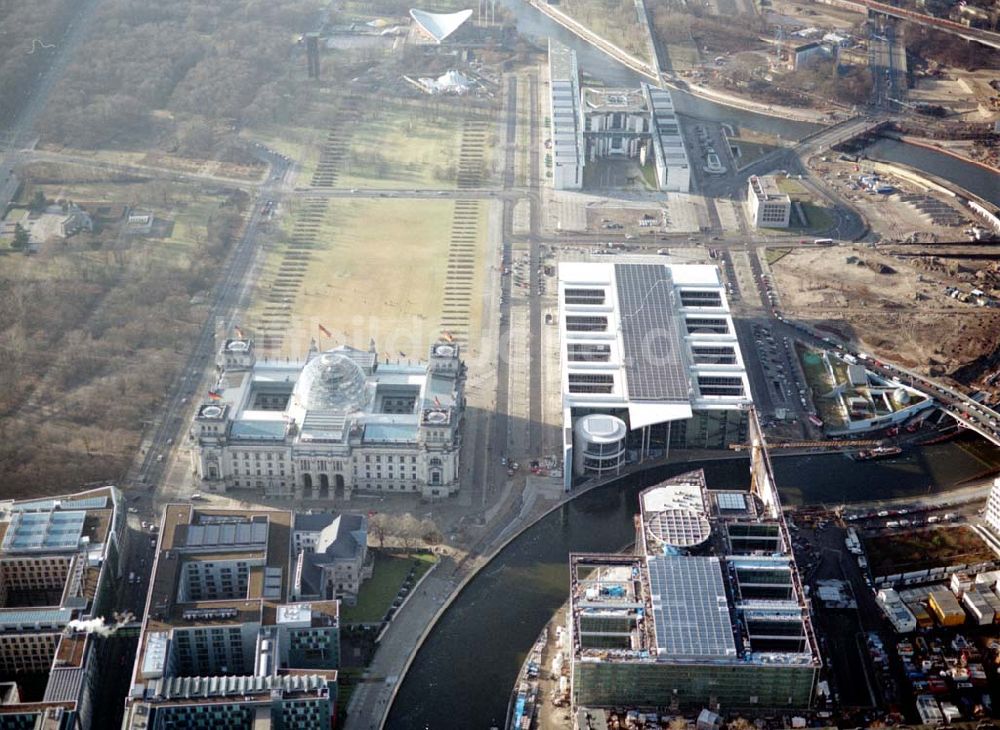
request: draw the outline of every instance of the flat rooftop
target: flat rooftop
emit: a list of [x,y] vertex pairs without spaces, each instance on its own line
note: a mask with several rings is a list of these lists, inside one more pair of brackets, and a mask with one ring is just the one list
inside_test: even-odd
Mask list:
[[715,557],[677,556],[655,556],[648,559],[650,600],[652,604],[656,651],[672,658],[725,658],[738,656],[720,559]]
[[752,402],[742,355],[718,269],[708,265],[669,264],[652,255],[623,262],[559,262],[559,315],[563,408],[610,413],[617,409],[628,412],[627,423],[632,431],[647,425],[690,419],[695,411],[746,409]]
[[[702,470],[676,476],[641,492],[638,524],[643,536],[636,555],[571,554],[571,608],[574,658],[580,660],[702,664],[707,663],[811,665],[819,661],[807,602],[801,589],[779,507],[768,514],[765,499],[755,492],[708,491]],[[677,515],[689,517],[691,521],[677,522]]]
[[570,81],[577,84],[577,68],[575,52],[564,44],[550,39],[548,51],[551,81]]
[[648,111],[648,107],[641,89],[631,88],[606,88],[584,87],[582,92],[583,104],[587,112],[614,112],[643,113]]
[[790,197],[781,191],[774,176],[750,176],[749,181],[750,187],[757,199],[762,202],[766,201],[785,202],[790,202]]
[[646,554],[668,554],[679,549],[692,547],[703,543],[711,534],[711,525],[708,518],[708,508],[702,472],[696,472],[649,488],[640,493],[640,506],[644,528]]
[[[199,509],[190,504],[175,504],[164,507],[157,554],[154,562],[148,601],[145,633],[199,625],[222,625],[261,621],[266,599],[280,600],[286,595],[290,560],[292,512],[278,510],[239,510]],[[182,601],[180,581],[186,563],[236,561],[250,563],[246,594],[223,600]]]
[[620,324],[624,347],[625,365],[630,399],[688,403],[689,398],[689,386],[673,304],[673,286],[670,268],[663,266],[650,266],[639,264],[615,264]]

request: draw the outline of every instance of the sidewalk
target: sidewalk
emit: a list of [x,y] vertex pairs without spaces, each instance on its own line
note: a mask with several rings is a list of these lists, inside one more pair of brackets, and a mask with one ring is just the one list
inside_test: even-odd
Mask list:
[[[737,95],[684,81],[684,87],[675,82],[664,77],[664,83],[672,88],[690,93],[695,96],[719,103],[728,106],[770,116],[811,123],[828,125],[840,120],[842,113],[831,116],[831,113],[807,108],[789,107],[751,101]],[[850,118],[848,113],[845,118]]]
[[456,574],[458,567],[450,557],[442,557],[440,562],[424,579],[405,605],[405,610],[399,610],[383,635],[372,662],[359,682],[350,700],[344,725],[345,730],[374,730],[381,726],[399,680],[405,673],[416,652],[417,648],[436,621],[437,616],[456,593],[455,589],[460,582]]

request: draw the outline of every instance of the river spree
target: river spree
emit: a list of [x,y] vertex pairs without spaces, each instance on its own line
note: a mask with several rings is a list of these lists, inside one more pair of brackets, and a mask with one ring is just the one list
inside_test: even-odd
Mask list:
[[871,158],[905,164],[916,169],[925,171],[955,184],[970,192],[1000,206],[1000,175],[977,165],[964,162],[944,153],[904,143],[897,140],[882,138],[865,148],[862,152]]
[[[684,471],[704,467],[710,488],[749,488],[749,459],[668,465],[583,494],[522,533],[473,579],[440,620],[415,658],[390,713],[387,727],[396,730],[486,730],[495,722],[502,726],[510,692],[521,663],[544,625],[567,598],[569,587],[568,557],[570,552],[617,552],[633,542],[637,495],[644,487]],[[773,458],[776,478],[786,503],[833,503],[923,495],[940,492],[965,480],[979,477],[1000,464],[1000,453],[968,437],[967,449],[955,441],[911,450],[898,459],[858,463],[838,454]]]
[[[517,19],[518,32],[544,47],[549,36],[576,51],[582,73],[605,84],[635,86],[647,80],[591,46],[522,0],[500,0],[500,4]],[[995,173],[935,151],[887,139],[880,139],[865,151],[872,157],[902,163],[938,176],[996,204],[1000,204],[1000,180]],[[671,90],[676,109],[681,116],[708,121],[728,123],[736,127],[774,135],[786,140],[797,140],[821,128],[817,125],[747,111],[724,105],[679,90]]]
[[[640,83],[650,81],[590,45],[522,0],[500,0],[500,4],[516,19],[518,32],[543,48],[550,37],[575,51],[584,83],[591,79],[609,86],[625,86],[638,87]],[[727,106],[677,90],[670,91],[679,115],[710,121],[726,122],[735,126],[779,136],[787,140],[796,140],[821,128],[817,125],[747,111]]]

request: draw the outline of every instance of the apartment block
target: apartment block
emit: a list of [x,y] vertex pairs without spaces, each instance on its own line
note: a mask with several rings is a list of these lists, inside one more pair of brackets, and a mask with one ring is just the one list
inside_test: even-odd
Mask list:
[[120,560],[127,540],[121,491],[109,486],[48,499],[0,502],[0,728],[37,728],[41,730],[86,730],[94,725],[94,704],[100,690],[105,639],[94,631],[126,621],[113,613],[112,605],[116,582],[121,578]]
[[[323,531],[345,517],[300,515],[284,510],[222,510],[197,508],[189,504],[171,504],[164,511],[141,637],[123,727],[138,730],[169,728],[285,728],[289,730],[317,730],[330,727],[335,715],[340,648],[339,600],[317,597],[310,600],[296,600],[296,571],[307,544],[314,554],[325,555],[331,533]],[[352,540],[365,540],[364,521],[356,524]],[[340,531],[333,529],[332,543]]]

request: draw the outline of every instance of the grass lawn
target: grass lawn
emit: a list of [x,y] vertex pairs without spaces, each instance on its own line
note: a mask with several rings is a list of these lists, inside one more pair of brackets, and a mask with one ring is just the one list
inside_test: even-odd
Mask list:
[[409,187],[413,188],[452,189],[456,186],[456,174],[464,114],[460,110],[445,108],[436,113],[425,104],[386,104],[366,122],[363,133],[353,134],[337,183],[337,187],[388,188]]
[[648,62],[648,36],[644,26],[639,23],[635,3],[631,0],[560,0],[558,9],[584,25],[598,35],[640,59]]
[[780,190],[795,199],[800,199],[807,198],[809,194],[808,190],[798,181],[788,177],[778,176],[776,178],[777,184]]
[[341,623],[372,623],[381,621],[394,600],[412,568],[416,568],[413,584],[437,562],[437,557],[429,553],[410,555],[384,550],[373,550],[375,561],[372,578],[362,584],[356,606],[341,605]]
[[779,148],[776,146],[764,144],[756,142],[752,142],[742,138],[729,137],[729,141],[732,146],[738,147],[740,155],[737,158],[737,167],[742,168],[752,163]]
[[360,679],[364,673],[363,669],[343,669],[338,669],[337,698],[337,712],[341,721],[345,720],[350,700]]
[[893,534],[865,539],[865,547],[874,575],[887,575],[963,563],[971,564],[991,560],[996,557],[984,541],[968,526],[944,527],[904,534]]
[[664,42],[663,46],[669,61],[669,67],[675,73],[686,71],[696,68],[700,65],[700,60],[697,49],[692,41],[682,41],[678,42],[672,41],[668,44]]
[[[289,355],[303,354],[321,324],[333,332],[333,341],[320,343],[325,347],[344,343],[367,350],[373,337],[380,352],[396,359],[401,351],[409,358],[423,358],[429,344],[440,336],[454,203],[450,200],[368,199],[331,201],[315,238],[307,271],[295,297],[291,323],[284,342]],[[259,321],[269,286],[284,255],[284,244],[278,243],[269,250],[263,275],[247,322]],[[473,291],[481,292],[487,266],[481,251],[474,261]],[[481,298],[473,295],[469,317],[469,333],[477,332],[481,313]],[[486,217],[489,204],[481,202],[477,238],[482,248],[486,242]],[[286,232],[292,229],[297,211],[292,209],[281,223]]]
[[790,253],[792,249],[788,248],[767,248],[765,251],[765,260],[770,265],[774,265],[784,257]]
[[331,330],[338,341],[365,349],[373,337],[380,349],[395,356],[398,350],[420,356],[432,337],[436,337],[443,300],[448,245],[453,206],[452,201],[368,200],[331,203],[320,240],[326,243],[325,248],[317,251],[306,275],[293,320],[293,330],[315,334],[319,322]]
[[801,206],[808,220],[808,226],[800,230],[821,232],[830,228],[834,224],[834,219],[828,208],[822,207],[810,202],[802,201]]
[[[776,178],[779,189],[790,196],[793,202],[798,202],[806,216],[809,225],[804,226],[790,225],[790,230],[798,230],[802,232],[822,232],[828,230],[834,223],[834,218],[829,208],[816,204],[807,188],[800,181],[787,177],[780,176]],[[793,210],[793,221],[799,220]]]
[[[365,123],[349,139],[346,149],[337,164],[336,188],[377,188],[454,189],[464,121],[471,113],[457,101],[430,104],[426,99],[400,100],[381,98],[377,103],[352,100],[366,107]],[[309,186],[332,129],[341,127],[348,111],[326,103],[312,118],[329,121],[329,126],[280,126],[255,128],[244,133],[246,138],[259,142],[287,156],[298,164],[296,185]],[[491,138],[486,146],[487,154],[483,162],[484,170],[490,167],[489,151],[497,141]]]
[[836,428],[844,425],[844,416],[835,399],[822,397],[823,395],[831,391],[834,385],[819,354],[813,350],[797,345],[796,349],[809,387],[814,395],[813,400],[820,418],[830,427]]

